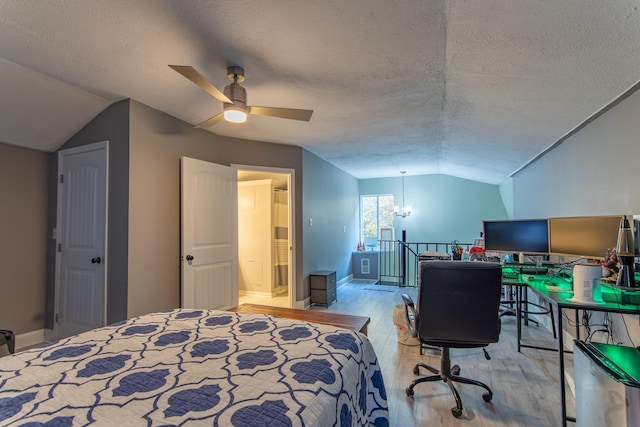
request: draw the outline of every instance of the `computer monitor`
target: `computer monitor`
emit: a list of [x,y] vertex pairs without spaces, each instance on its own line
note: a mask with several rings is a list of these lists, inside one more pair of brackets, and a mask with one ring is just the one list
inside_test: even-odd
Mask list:
[[520,252],[532,254],[545,254],[549,252],[549,231],[547,219],[524,219],[520,220],[487,220],[483,221],[484,240],[485,250],[489,251]]
[[640,215],[633,215],[633,226],[634,244],[635,254],[634,252],[635,257],[640,257]]
[[617,242],[618,232],[622,215],[614,216],[596,216],[574,217],[549,218],[550,252],[554,254],[600,259],[604,258],[608,250],[615,249]]

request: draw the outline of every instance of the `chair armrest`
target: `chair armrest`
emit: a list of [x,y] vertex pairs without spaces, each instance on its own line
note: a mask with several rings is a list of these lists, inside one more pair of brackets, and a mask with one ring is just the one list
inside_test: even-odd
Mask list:
[[418,315],[415,309],[415,305],[411,297],[406,294],[402,294],[402,298],[404,303],[405,318],[408,330],[412,337],[417,337],[418,333],[417,332],[418,319]]

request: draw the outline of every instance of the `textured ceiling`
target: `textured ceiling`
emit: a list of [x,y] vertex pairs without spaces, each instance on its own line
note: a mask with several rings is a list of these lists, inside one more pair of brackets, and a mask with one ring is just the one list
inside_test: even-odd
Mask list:
[[111,103],[129,97],[195,125],[221,111],[221,103],[169,68],[167,64],[192,65],[221,90],[227,83],[226,66],[239,65],[245,68],[249,105],[314,109],[310,123],[252,115],[244,125],[220,123],[207,130],[222,135],[302,146],[358,178],[397,176],[402,169],[409,175],[440,173],[497,184],[640,80],[640,0],[421,0],[176,1],[0,0],[0,142],[53,151]]

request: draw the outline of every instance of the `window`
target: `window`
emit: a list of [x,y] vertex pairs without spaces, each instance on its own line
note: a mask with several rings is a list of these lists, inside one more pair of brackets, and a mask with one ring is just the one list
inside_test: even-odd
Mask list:
[[375,244],[377,246],[381,228],[393,228],[394,224],[394,215],[393,211],[394,203],[394,195],[361,195],[360,202],[360,206],[361,210],[360,214],[361,222],[360,227],[361,241],[367,245],[371,245]]

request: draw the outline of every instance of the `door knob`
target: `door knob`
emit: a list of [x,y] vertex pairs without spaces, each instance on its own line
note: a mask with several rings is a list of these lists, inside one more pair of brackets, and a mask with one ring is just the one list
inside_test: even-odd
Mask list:
[[186,258],[187,261],[191,261],[195,258],[191,255],[187,255]]
[[96,264],[95,263],[99,264],[101,263],[101,259],[100,257],[96,257],[91,259],[91,263],[92,263]]

